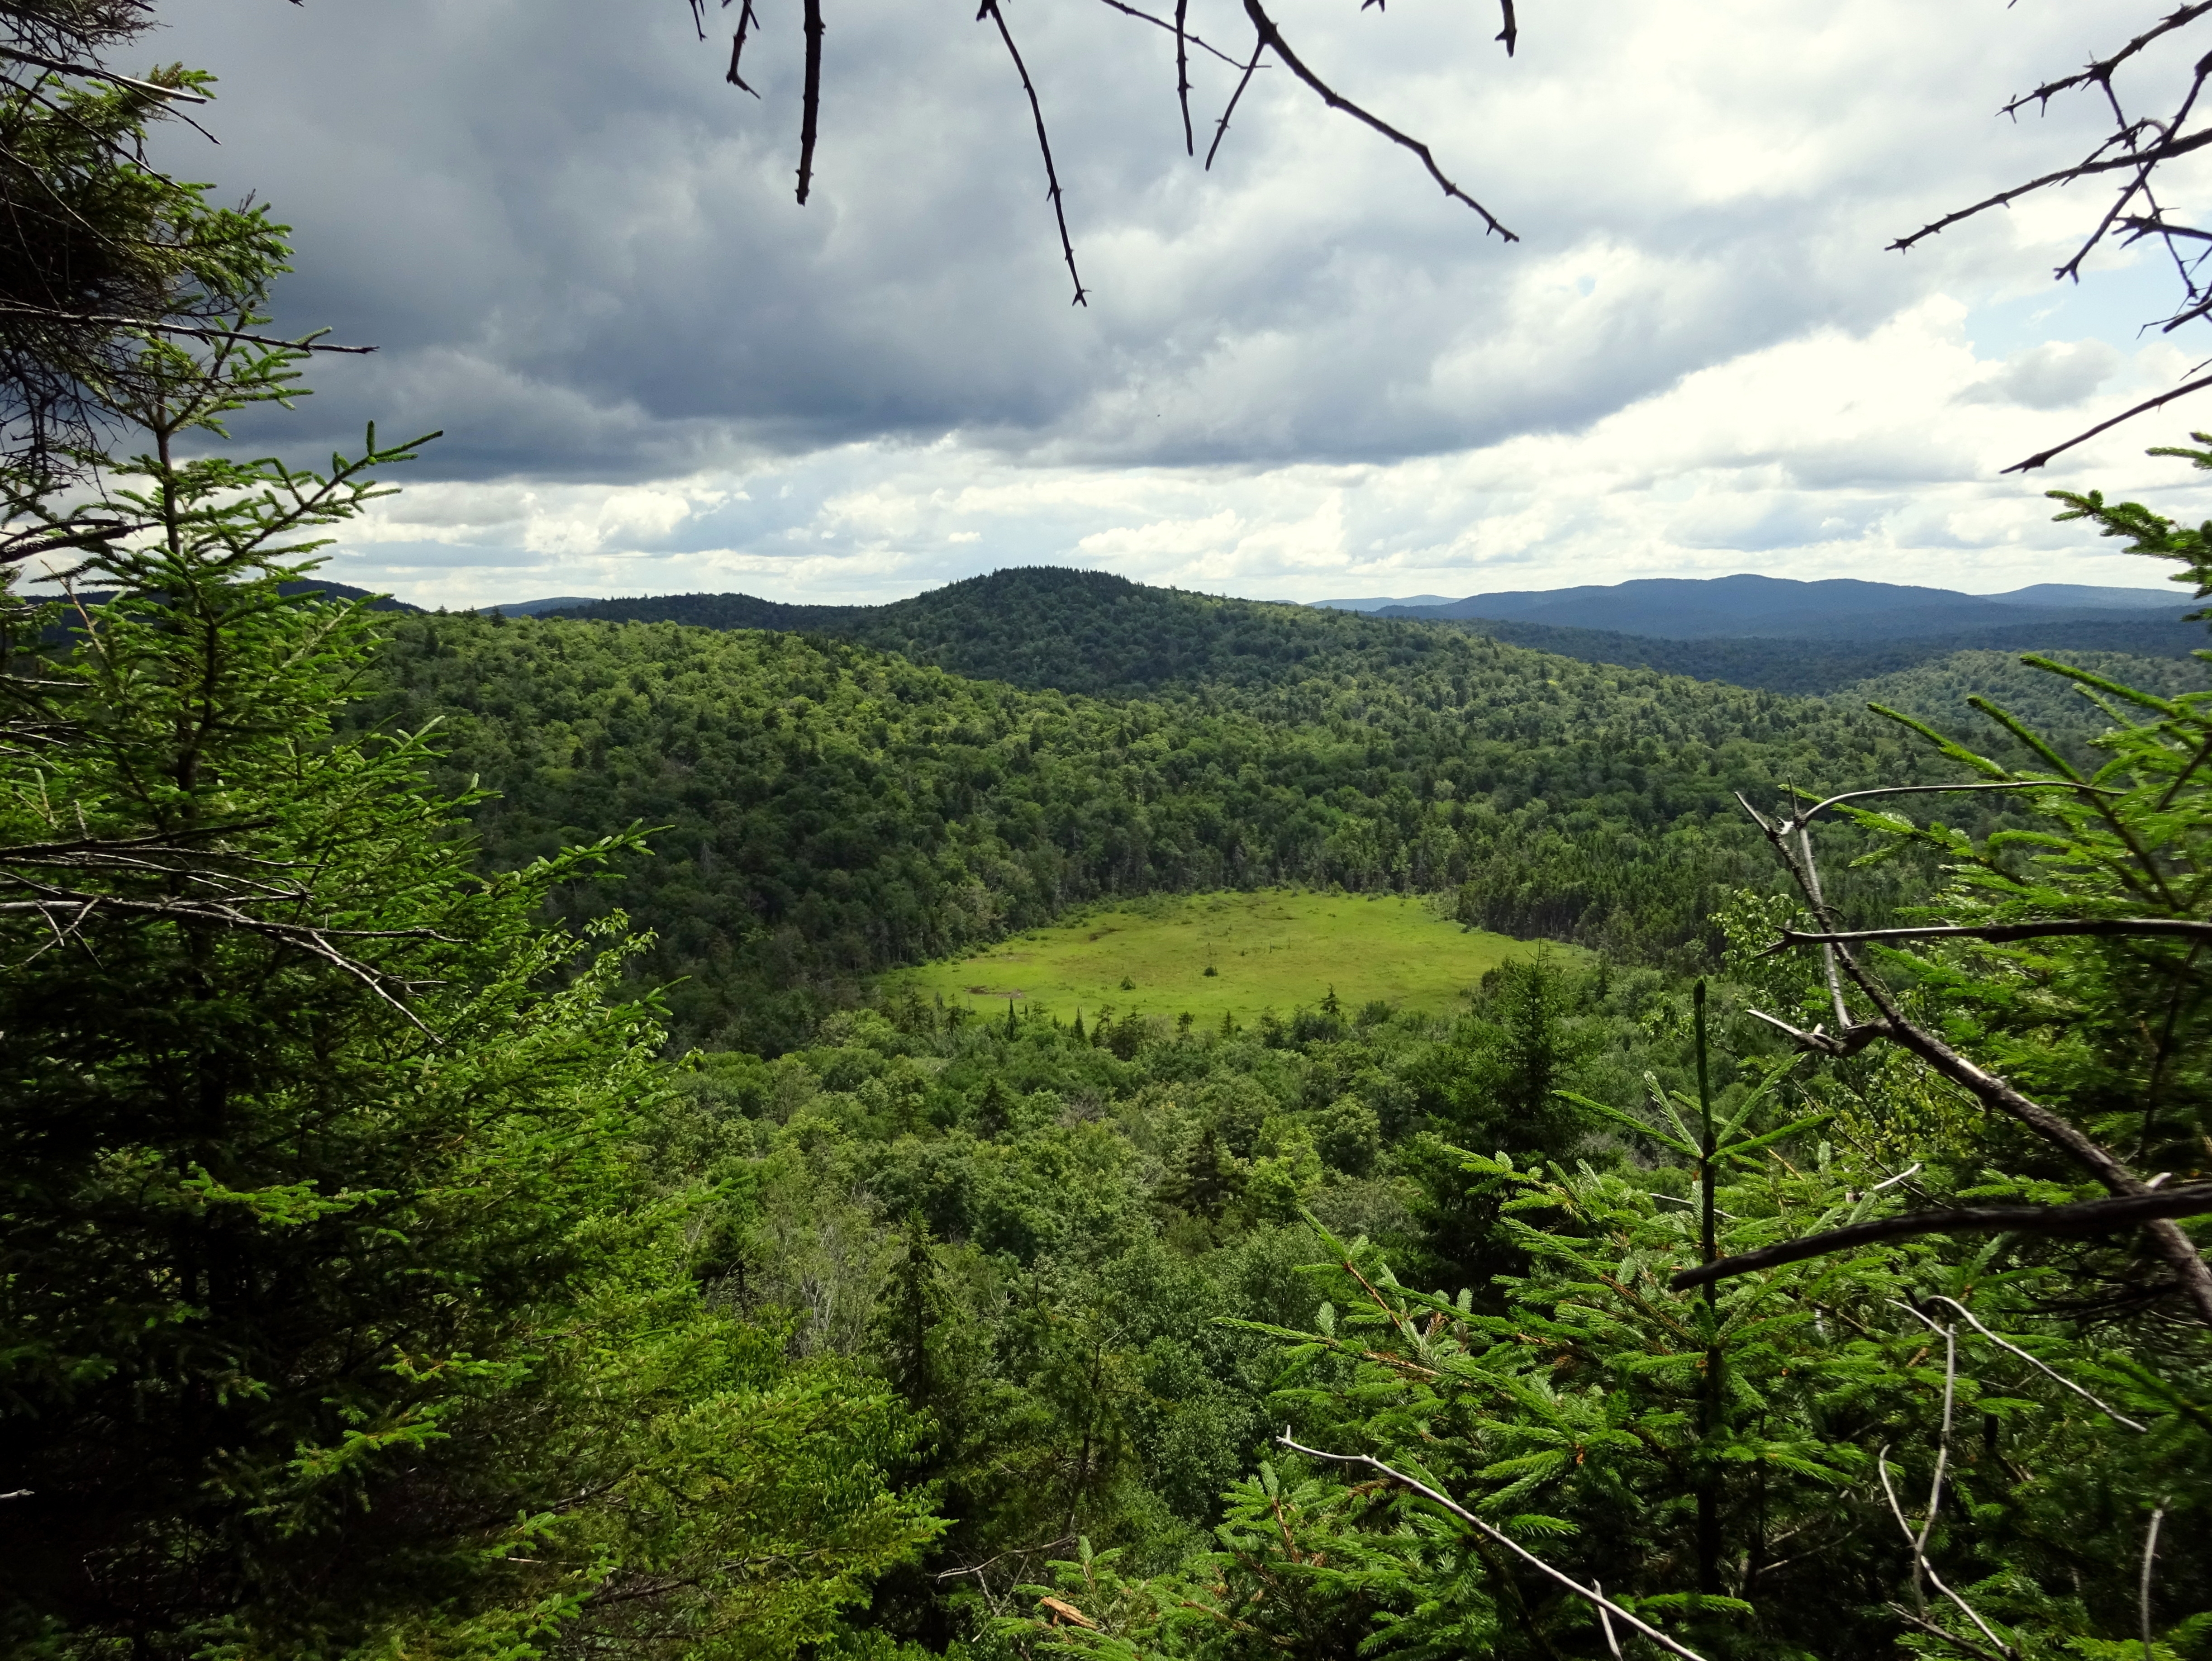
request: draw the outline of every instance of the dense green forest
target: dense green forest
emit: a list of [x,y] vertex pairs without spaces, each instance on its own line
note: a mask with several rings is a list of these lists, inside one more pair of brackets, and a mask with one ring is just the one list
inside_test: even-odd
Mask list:
[[[1104,896],[1286,883],[1458,894],[1470,925],[1589,945],[1632,962],[1710,963],[1721,894],[1782,880],[1734,795],[1765,802],[1794,785],[1830,791],[1923,776],[1932,759],[1919,738],[1865,710],[1869,699],[1948,726],[1994,754],[2019,754],[2012,737],[1966,703],[1991,694],[2077,755],[2112,718],[2068,685],[2001,653],[1955,654],[1817,701],[1544,655],[1443,628],[1151,590],[1095,573],[1024,569],[924,595],[896,636],[878,611],[854,611],[901,648],[876,650],[816,635],[665,624],[428,616],[401,622],[351,722],[412,732],[436,721],[452,785],[474,779],[494,795],[473,815],[489,860],[505,867],[635,822],[666,827],[617,887],[568,897],[577,917],[618,902],[659,936],[644,972],[668,981],[679,1034],[725,1044],[779,1047],[881,968],[957,952]],[[2200,683],[2197,663],[2075,652],[2071,659],[2164,693]],[[1838,899],[1869,921],[1925,873],[1843,874]]]
[[[1927,766],[1917,737],[1861,710],[1575,663],[1445,632],[1279,607],[1227,606],[1072,573],[1018,573],[964,587],[960,612],[982,632],[1015,616],[1075,681],[1097,681],[1146,643],[1097,635],[1091,601],[1100,591],[1133,593],[1137,619],[1224,611],[1246,632],[1224,678],[1182,682],[1174,696],[1106,699],[963,678],[886,653],[818,637],[659,625],[439,617],[401,621],[349,720],[366,729],[437,731],[449,781],[492,791],[472,817],[491,864],[505,868],[635,822],[665,827],[616,887],[592,887],[564,900],[576,917],[618,903],[659,935],[647,972],[670,980],[678,1030],[688,1037],[774,1049],[876,969],[957,951],[1103,895],[1285,883],[1463,894],[1462,921],[1508,933],[1577,941],[1636,961],[1702,961],[1717,938],[1708,920],[1729,888],[1778,880],[1734,791],[1768,800],[1795,782],[1840,790]],[[1900,891],[1894,872],[1845,882],[1855,909],[1871,915]]]
[[[1966,656],[1890,670],[1899,715],[1541,653],[1478,635],[1018,572],[912,602],[896,639],[638,621],[408,615],[315,591],[319,553],[419,447],[376,439],[317,473],[222,453],[227,421],[296,397],[307,347],[270,343],[270,289],[289,258],[281,227],[149,169],[142,140],[191,76],[27,84],[0,70],[9,164],[94,234],[23,272],[132,307],[14,343],[81,403],[0,436],[9,546],[76,559],[62,591],[0,563],[0,1652],[39,1661],[2212,1661],[2212,699],[2190,663],[2023,666]],[[1287,882],[1429,895],[1464,920],[1595,948],[1516,950],[1442,1014],[1319,995],[1247,1018],[951,1007],[871,975],[1108,897]],[[2212,530],[2063,492],[2063,513],[2212,585]],[[129,3],[0,12],[0,37],[89,60],[150,22]],[[1991,742],[1965,748],[1920,720],[1966,694]]]
[[814,633],[864,644],[975,677],[1109,696],[1157,694],[1200,682],[1249,687],[1298,679],[1311,664],[1376,664],[1437,651],[1429,633],[1462,633],[1524,646],[1549,655],[1796,694],[1831,694],[1963,652],[2087,652],[2182,659],[2203,646],[2197,626],[2166,620],[2075,618],[1953,631],[1907,640],[1735,638],[1680,640],[1501,620],[1401,621],[1145,587],[1109,573],[1045,567],[972,579],[882,607],[785,605],[738,593],[598,601],[550,615]]

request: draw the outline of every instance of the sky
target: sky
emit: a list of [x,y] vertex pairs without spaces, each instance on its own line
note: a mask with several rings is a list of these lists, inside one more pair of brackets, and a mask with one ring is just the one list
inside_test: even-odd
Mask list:
[[[1518,234],[1508,244],[1439,191],[1415,158],[1323,105],[1278,64],[1255,75],[1210,171],[1184,152],[1171,35],[1094,0],[1004,0],[1044,110],[1089,304],[1073,306],[1023,87],[993,27],[955,0],[826,0],[821,134],[810,203],[794,203],[802,39],[793,0],[758,0],[743,92],[723,82],[734,11],[710,12],[702,43],[683,0],[198,0],[173,8],[149,52],[220,76],[204,137],[173,125],[159,158],[184,176],[270,202],[295,234],[278,321],[380,350],[313,365],[313,397],[240,424],[239,447],[301,459],[441,428],[390,497],[341,535],[329,573],[428,606],[735,589],[786,602],[881,602],[1009,565],[1072,564],[1186,588],[1277,600],[1482,592],[1669,576],[1859,577],[1995,592],[2040,580],[2158,585],[2164,569],[2051,520],[2045,488],[2098,487],[2191,519],[2212,518],[2212,484],[2142,450],[2212,424],[2212,396],[2134,423],[2024,480],[2004,466],[2176,381],[2212,344],[2141,330],[2178,292],[2149,252],[2104,254],[2078,285],[2050,280],[2103,202],[2051,192],[1897,253],[1885,245],[1942,213],[2072,160],[2100,136],[2089,103],[2002,119],[1998,106],[2152,21],[2160,0],[1521,0],[1518,52],[1504,57],[1494,6],[1462,0],[1279,0],[1283,37],[1340,91],[1428,142],[1444,171]],[[1200,159],[1239,68],[1194,52],[1192,111]],[[1190,27],[1231,57],[1251,43],[1239,0],[1189,0]],[[2147,64],[2128,92],[2155,100],[2203,42]],[[2212,162],[2166,185],[2185,204]]]

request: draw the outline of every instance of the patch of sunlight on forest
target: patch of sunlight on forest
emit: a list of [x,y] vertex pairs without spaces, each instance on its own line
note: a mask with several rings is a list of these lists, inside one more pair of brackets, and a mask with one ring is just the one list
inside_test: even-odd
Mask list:
[[1425,897],[1276,889],[1144,897],[1066,914],[1054,925],[1026,931],[979,953],[890,973],[884,985],[981,1009],[1018,999],[1025,1010],[1069,1019],[1079,1007],[1088,1020],[1104,1011],[1247,1021],[1269,1009],[1283,1014],[1319,1002],[1332,989],[1351,1008],[1380,999],[1403,1009],[1449,1013],[1490,968],[1540,950],[1580,960],[1582,949],[1462,928]]

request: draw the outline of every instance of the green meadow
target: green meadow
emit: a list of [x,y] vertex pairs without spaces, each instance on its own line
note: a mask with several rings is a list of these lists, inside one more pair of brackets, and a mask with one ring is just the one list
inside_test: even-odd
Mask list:
[[[1319,1002],[1331,989],[1353,1009],[1377,998],[1408,1009],[1449,1012],[1486,972],[1508,959],[1534,954],[1540,944],[1465,928],[1437,914],[1421,898],[1275,889],[1144,898],[1066,916],[1054,925],[1025,931],[978,954],[890,973],[885,984],[981,1009],[1003,1006],[1009,998],[1066,1020],[1080,1009],[1089,1019],[1103,1011],[1248,1021],[1269,1008],[1281,1014]],[[1547,944],[1542,949],[1579,956],[1577,949]]]

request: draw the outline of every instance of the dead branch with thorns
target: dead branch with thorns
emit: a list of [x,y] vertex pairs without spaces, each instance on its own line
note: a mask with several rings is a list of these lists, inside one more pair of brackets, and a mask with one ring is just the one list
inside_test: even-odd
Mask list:
[[[1243,0],[1243,11],[1253,33],[1249,55],[1239,58],[1207,41],[1188,27],[1189,0],[1176,0],[1172,21],[1118,0],[1102,0],[1109,9],[1171,33],[1176,45],[1174,88],[1188,156],[1196,155],[1191,106],[1190,52],[1195,48],[1240,72],[1222,111],[1203,164],[1209,171],[1227,133],[1231,118],[1253,78],[1270,55],[1330,109],[1340,112],[1415,157],[1448,198],[1461,203],[1480,218],[1486,234],[1494,233],[1508,243],[1520,239],[1500,219],[1444,173],[1429,145],[1342,94],[1294,52],[1259,0]],[[1081,279],[1040,94],[998,0],[981,0],[975,21],[992,22],[1017,74],[1030,112],[1062,254],[1073,285],[1073,305],[1088,305],[1088,291]],[[823,23],[819,0],[800,0],[805,54],[796,200],[804,206],[811,194],[819,131]],[[757,92],[740,75],[743,50],[760,25],[751,0],[721,0],[722,7],[738,6],[726,82],[758,97]],[[1499,0],[1502,26],[1496,38],[1513,57],[1519,34],[1515,0]],[[696,33],[706,39],[707,0],[688,0]]]

